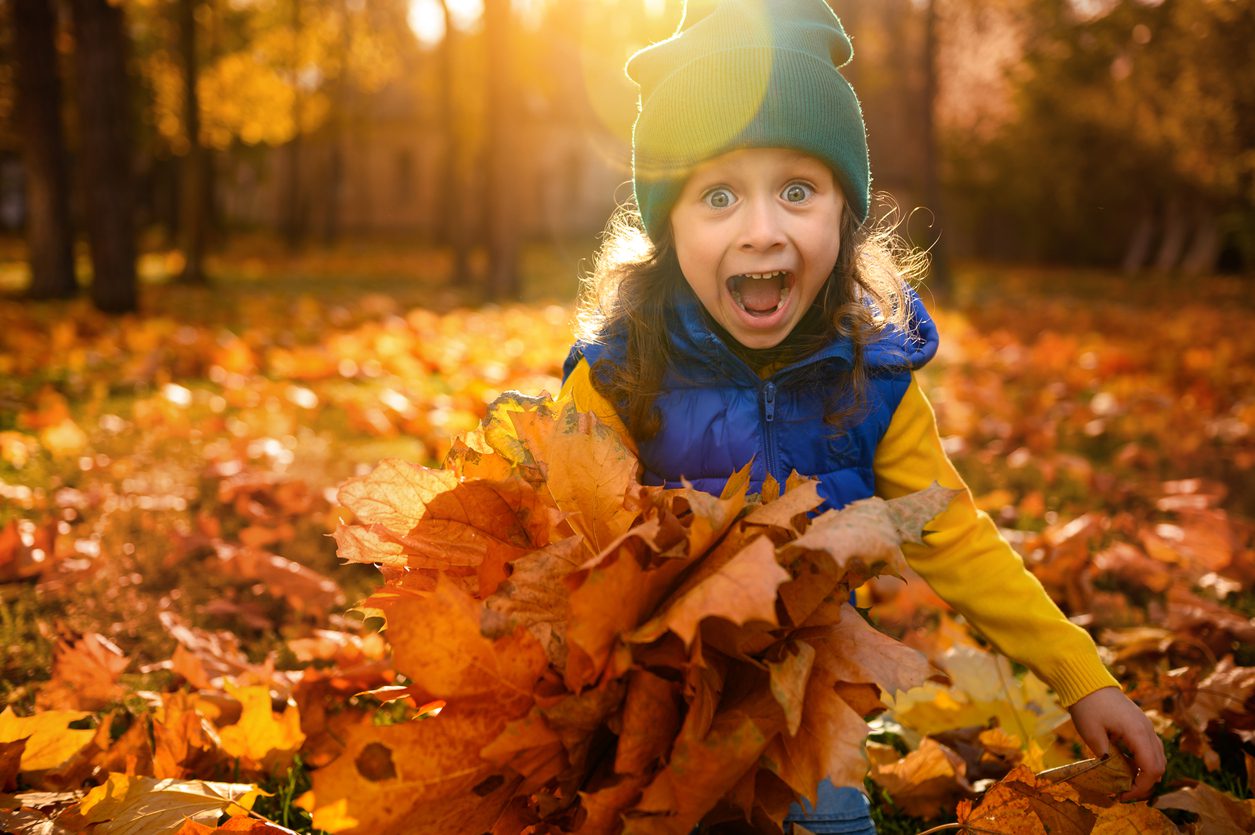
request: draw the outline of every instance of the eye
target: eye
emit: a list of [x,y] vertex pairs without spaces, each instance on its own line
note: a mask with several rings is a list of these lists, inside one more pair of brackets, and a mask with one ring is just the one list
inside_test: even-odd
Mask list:
[[802,203],[814,193],[814,189],[808,184],[799,182],[788,184],[782,193],[783,198],[788,202],[795,203]]
[[706,192],[702,198],[705,203],[712,208],[719,209],[727,208],[735,202],[735,198],[731,191],[725,187],[717,187]]

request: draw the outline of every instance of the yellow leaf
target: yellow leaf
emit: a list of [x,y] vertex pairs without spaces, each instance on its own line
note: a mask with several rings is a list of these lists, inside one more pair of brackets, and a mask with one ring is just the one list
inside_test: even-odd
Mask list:
[[21,758],[21,772],[41,771],[55,768],[63,764],[88,744],[95,734],[93,729],[69,729],[69,725],[91,715],[86,711],[58,710],[46,711],[30,717],[18,717],[9,706],[0,715],[0,743],[29,738]]
[[152,778],[111,773],[104,784],[93,789],[84,797],[77,811],[88,824],[102,824],[100,831],[116,835],[149,835],[179,830],[186,818],[207,825],[214,825],[222,814],[242,814],[251,808],[256,798],[264,793],[251,784],[241,784]]
[[298,710],[295,704],[287,704],[281,713],[272,712],[269,688],[264,685],[238,687],[228,683],[226,687],[228,693],[242,703],[242,714],[238,723],[221,728],[219,734],[223,750],[232,756],[239,757],[246,769],[272,772],[285,769],[306,738],[301,730]]

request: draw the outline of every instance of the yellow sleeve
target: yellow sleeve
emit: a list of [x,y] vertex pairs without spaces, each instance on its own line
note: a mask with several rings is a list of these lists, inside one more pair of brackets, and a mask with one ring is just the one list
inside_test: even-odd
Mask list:
[[636,447],[629,431],[613,405],[595,388],[592,382],[590,367],[586,359],[581,359],[564,382],[557,398],[558,402],[572,401],[578,411],[593,413],[601,422],[615,430],[629,448],[635,451]]
[[909,564],[943,598],[1006,655],[1026,665],[1053,688],[1065,706],[1098,689],[1118,684],[1099,659],[1094,643],[1084,630],[1068,621],[986,514],[977,510],[969,490],[942,448],[933,410],[913,378],[874,457],[876,494],[889,499],[925,488],[934,482],[963,491],[944,512],[929,523],[924,545],[905,545],[903,551]]

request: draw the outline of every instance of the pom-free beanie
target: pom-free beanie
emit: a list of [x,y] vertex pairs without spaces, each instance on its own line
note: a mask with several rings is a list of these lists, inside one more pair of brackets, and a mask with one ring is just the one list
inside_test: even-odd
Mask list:
[[870,174],[865,127],[858,99],[839,69],[852,59],[852,45],[838,18],[823,0],[722,0],[700,19],[686,22],[674,36],[639,51],[629,59],[625,71],[641,90],[633,136],[633,179],[636,198],[648,236],[657,242],[689,172],[700,162],[736,148],[779,147],[801,150],[826,162],[835,173],[849,206],[861,221],[867,218],[870,201]]

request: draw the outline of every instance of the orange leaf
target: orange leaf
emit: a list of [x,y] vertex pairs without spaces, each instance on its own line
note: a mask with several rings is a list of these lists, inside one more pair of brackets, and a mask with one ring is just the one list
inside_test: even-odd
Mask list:
[[51,681],[39,691],[36,700],[38,706],[45,709],[53,708],[98,710],[109,703],[119,700],[127,693],[118,683],[118,678],[129,664],[129,660],[116,645],[98,633],[87,633],[75,643],[59,640],[54,657]]
[[451,832],[488,832],[521,780],[479,758],[480,749],[499,734],[505,723],[493,714],[489,703],[475,709],[461,712],[453,704],[436,717],[389,726],[375,726],[369,716],[346,731],[344,753],[330,764],[312,773],[313,789],[308,805],[313,811],[313,827],[333,833],[351,832],[366,835],[446,835]]
[[835,681],[832,675],[822,668],[814,668],[808,678],[800,725],[796,734],[777,736],[764,756],[770,770],[776,774],[799,795],[814,799],[816,789],[823,778],[829,777],[838,785],[861,785],[868,766],[862,748],[869,728],[863,718],[849,706],[834,689]]
[[704,561],[653,619],[629,634],[629,641],[649,643],[668,630],[675,632],[687,645],[691,644],[701,620],[718,617],[739,625],[756,620],[776,625],[775,604],[778,586],[791,579],[789,572],[777,563],[774,544],[765,536],[753,540],[727,562],[711,570]]
[[533,687],[547,663],[543,647],[524,629],[497,640],[486,638],[480,632],[482,606],[441,577],[433,593],[421,593],[384,589],[369,599],[385,613],[396,667],[410,677],[416,685],[433,698],[492,701],[505,721],[527,713],[533,701]]
[[678,683],[657,676],[645,670],[634,670],[630,675],[624,704],[622,725],[615,757],[614,770],[618,775],[646,774],[652,765],[666,754],[680,725]]

